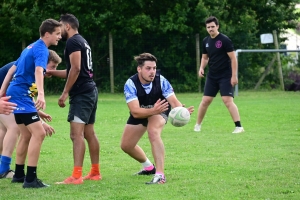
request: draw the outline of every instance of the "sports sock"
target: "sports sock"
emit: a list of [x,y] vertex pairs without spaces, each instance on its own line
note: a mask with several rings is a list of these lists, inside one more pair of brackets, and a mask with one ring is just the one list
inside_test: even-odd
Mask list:
[[148,170],[148,171],[153,169],[154,167],[150,160],[147,158],[145,162],[141,163],[144,169]]
[[236,127],[241,127],[241,122],[239,121],[235,121],[237,122],[234,122]]
[[15,167],[15,175],[13,175],[17,178],[21,178],[25,176],[24,167],[25,167],[24,163],[23,165],[20,165],[16,164]]
[[99,164],[92,164],[90,174],[93,175],[99,175],[100,173],[100,169]]
[[36,173],[37,167],[35,166],[27,166],[26,183],[27,182],[31,182],[35,180],[37,176]]
[[4,173],[10,169],[11,159],[11,158],[6,156],[2,156],[1,158],[0,173],[0,174]]
[[82,167],[78,166],[74,166],[72,176],[77,179],[81,177],[82,175]]
[[2,155],[0,153],[0,165],[1,163],[1,159]]

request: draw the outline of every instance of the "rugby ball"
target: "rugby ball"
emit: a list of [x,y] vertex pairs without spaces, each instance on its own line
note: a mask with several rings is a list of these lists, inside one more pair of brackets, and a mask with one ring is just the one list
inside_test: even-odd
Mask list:
[[172,109],[169,114],[169,117],[168,117],[171,124],[176,127],[181,127],[185,125],[189,122],[190,118],[190,114],[187,108],[183,107],[176,107]]

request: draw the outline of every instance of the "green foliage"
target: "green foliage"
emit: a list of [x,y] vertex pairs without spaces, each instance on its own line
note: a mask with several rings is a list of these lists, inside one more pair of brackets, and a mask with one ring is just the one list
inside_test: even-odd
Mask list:
[[[46,0],[42,1],[28,0],[2,0],[0,10],[0,33],[1,37],[0,46],[0,66],[18,58],[23,47],[34,41],[39,37],[38,30],[41,22],[47,18],[59,19],[60,15],[64,13],[72,13],[79,19],[80,23],[79,31],[90,43],[93,53],[94,76],[98,86],[103,91],[109,92],[110,84],[108,41],[108,33],[112,34],[113,40],[115,87],[117,92],[121,91],[125,80],[135,72],[136,67],[132,61],[133,56],[143,52],[151,52],[159,58],[158,67],[162,69],[164,73],[175,85],[175,89],[181,91],[197,91],[197,86],[195,43],[195,34],[200,34],[201,41],[207,34],[204,24],[205,18],[211,15],[218,17],[220,22],[220,31],[231,38],[236,49],[262,49],[275,47],[260,44],[260,34],[269,33],[275,30],[280,34],[289,28],[294,29],[300,16],[300,12],[295,12],[295,5],[298,1],[292,0],[262,1],[245,1],[234,0],[230,1],[204,0],[191,0],[187,1],[175,0],[171,1],[151,0],[137,0],[133,1],[125,0],[90,1],[84,0],[75,1],[67,0]],[[261,75],[260,68],[265,67],[270,57],[263,54],[250,54],[239,60],[239,76],[242,90],[252,88]],[[46,89],[53,92],[58,90],[61,81],[52,80],[55,90],[47,85]],[[63,53],[64,46],[62,42],[58,47],[49,47],[56,50],[59,54]]]

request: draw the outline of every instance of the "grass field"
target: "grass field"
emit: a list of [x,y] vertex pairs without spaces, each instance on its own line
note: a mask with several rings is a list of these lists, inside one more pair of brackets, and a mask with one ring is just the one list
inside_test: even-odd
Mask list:
[[[72,152],[72,144],[69,138],[69,125],[66,120],[68,108],[59,108],[57,104],[58,96],[48,96],[46,112],[52,115],[54,121],[50,123],[55,129],[57,133],[50,138],[45,139],[41,152],[38,169],[38,176],[51,187],[43,189],[22,189],[22,184],[11,184],[9,179],[0,180],[0,199],[6,200],[13,199],[105,199],[197,199],[217,200],[258,199],[270,200],[279,199],[300,199],[300,92],[240,92],[235,101],[239,108],[242,124],[247,132],[240,134],[232,134],[234,125],[226,108],[218,96],[211,105],[204,120],[201,133],[193,132],[197,111],[192,115],[191,120],[185,127],[177,128],[167,124],[162,135],[166,151],[165,171],[167,182],[163,185],[144,185],[152,178],[147,176],[140,177],[131,175],[141,169],[141,165],[122,152],[119,146],[124,125],[128,117],[128,109],[122,94],[100,94],[98,107],[97,120],[95,127],[101,146],[101,172],[104,179],[98,182],[92,181],[85,181],[83,185],[55,185],[54,183],[71,175],[73,165]],[[177,94],[178,99],[187,106],[194,105],[196,110],[203,94]],[[143,147],[149,158],[153,161],[147,135],[138,143]],[[84,174],[88,172],[90,167],[90,162],[87,150],[85,157],[84,168]],[[14,170],[14,162],[11,166]]]

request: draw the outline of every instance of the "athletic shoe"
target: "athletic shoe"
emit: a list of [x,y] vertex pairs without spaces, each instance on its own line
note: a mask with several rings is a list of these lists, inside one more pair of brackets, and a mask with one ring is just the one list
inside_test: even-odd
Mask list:
[[199,125],[200,124],[196,124],[194,127],[194,131],[196,132],[200,132],[201,130],[201,124]]
[[9,169],[9,170],[1,174],[0,175],[0,179],[5,178],[13,178],[14,174],[15,174],[13,170]]
[[62,182],[56,182],[56,184],[75,184],[75,185],[79,184],[83,184],[83,178],[81,177],[77,179],[72,176],[71,176],[67,178]]
[[24,183],[25,179],[25,176],[24,176],[20,178],[15,177],[15,174],[12,179],[11,183]]
[[102,179],[101,174],[96,175],[92,175],[90,172],[88,175],[83,177],[83,180],[101,180]]
[[234,133],[235,134],[244,132],[244,128],[242,127],[236,127],[234,131],[231,133]]
[[156,169],[154,165],[154,168],[151,170],[150,171],[143,169],[140,171],[134,174],[135,175],[151,175],[156,173]]
[[45,184],[39,179],[35,178],[34,181],[30,182],[27,182],[25,178],[25,180],[23,184],[23,188],[40,188],[49,187],[50,185]]
[[162,176],[164,175],[159,174],[155,174],[153,178],[150,182],[146,182],[146,184],[164,184],[166,182],[166,178],[164,177]]

